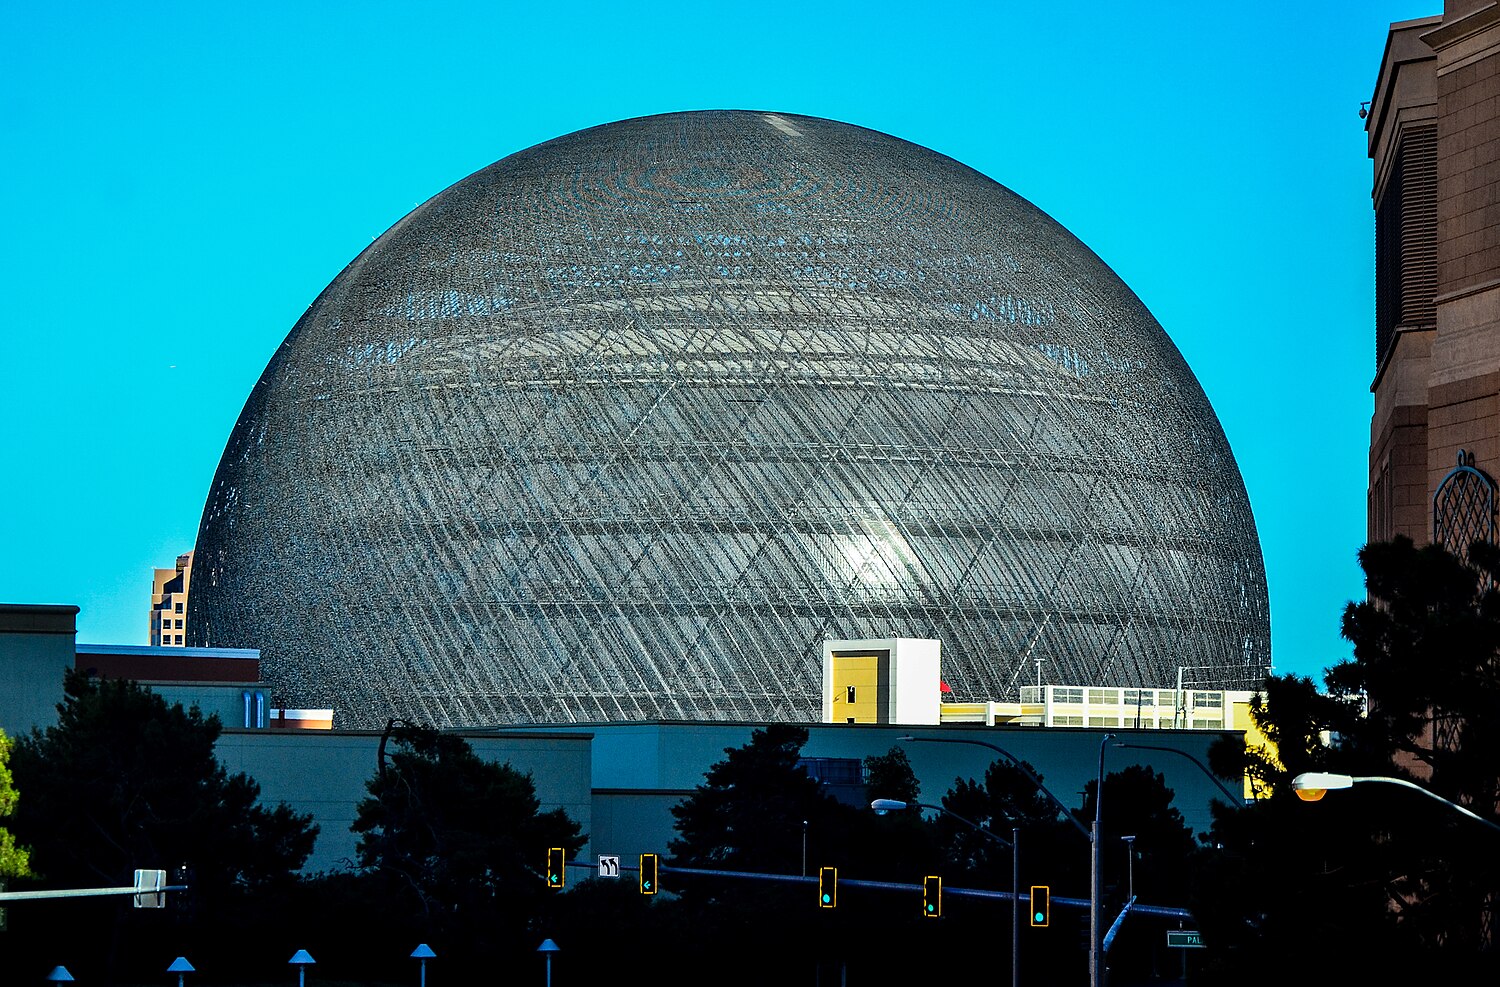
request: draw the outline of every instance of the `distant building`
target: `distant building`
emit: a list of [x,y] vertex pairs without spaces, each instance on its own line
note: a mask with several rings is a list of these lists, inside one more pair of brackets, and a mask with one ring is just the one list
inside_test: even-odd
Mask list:
[[1376,230],[1375,409],[1371,427],[1368,536],[1372,542],[1403,534],[1420,544],[1435,540],[1464,555],[1473,539],[1495,540],[1495,475],[1500,466],[1500,6],[1485,0],[1447,0],[1442,15],[1392,24],[1367,119],[1368,147],[1374,166],[1373,196]]
[[74,669],[96,679],[130,679],[149,687],[169,703],[181,703],[185,708],[196,706],[206,715],[217,715],[227,728],[260,729],[281,725],[273,721],[269,705],[269,687],[261,680],[259,652],[252,649],[185,648],[174,645],[145,647],[78,643],[75,647]]
[[182,647],[184,643],[187,599],[190,585],[193,553],[190,551],[177,557],[175,568],[154,568],[152,603],[149,618],[149,641],[151,647]]

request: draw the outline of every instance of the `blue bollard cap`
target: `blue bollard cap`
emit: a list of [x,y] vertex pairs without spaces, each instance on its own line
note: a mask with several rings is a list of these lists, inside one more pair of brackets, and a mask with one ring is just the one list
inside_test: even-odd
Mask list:
[[418,945],[410,955],[413,958],[423,959],[430,958],[435,958],[437,954],[426,944],[424,943]]
[[538,948],[537,952],[550,953],[560,951],[560,947],[552,940],[549,938],[544,940]]
[[178,956],[168,968],[166,972],[176,972],[180,973],[195,972],[195,969],[185,957]]
[[288,962],[291,965],[312,965],[316,962],[312,956],[304,949],[299,949]]

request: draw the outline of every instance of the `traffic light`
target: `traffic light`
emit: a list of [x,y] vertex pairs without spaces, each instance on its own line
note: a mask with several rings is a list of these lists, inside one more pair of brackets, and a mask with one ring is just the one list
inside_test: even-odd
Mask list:
[[642,894],[653,895],[657,893],[658,885],[657,881],[658,875],[658,855],[654,853],[643,853],[640,858],[639,878],[640,884],[640,890]]
[[923,912],[924,916],[934,918],[941,917],[941,910],[942,880],[940,876],[929,876],[924,878],[924,901]]
[[1050,886],[1032,886],[1030,894],[1031,914],[1031,925],[1035,927],[1047,927],[1050,923]]
[[554,889],[563,889],[565,882],[565,857],[563,848],[548,848],[546,873],[547,887]]
[[823,908],[834,908],[837,904],[837,872],[835,867],[821,867],[819,873],[819,906]]

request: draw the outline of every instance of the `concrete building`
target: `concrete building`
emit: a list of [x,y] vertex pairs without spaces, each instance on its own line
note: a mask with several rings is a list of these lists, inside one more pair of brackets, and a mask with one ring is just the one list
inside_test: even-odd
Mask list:
[[1382,541],[1402,533],[1420,544],[1435,540],[1463,554],[1472,540],[1495,538],[1494,478],[1500,467],[1500,5],[1488,0],[1447,0],[1441,15],[1392,24],[1367,119],[1369,154],[1373,162],[1376,252],[1375,410],[1371,426],[1368,538]]
[[[247,772],[261,785],[262,799],[312,814],[322,828],[309,870],[336,869],[353,860],[356,839],[348,829],[377,765],[380,731],[277,729],[276,718],[260,719],[255,698],[265,693],[255,652],[215,649],[148,648],[75,644],[76,607],[0,605],[0,727],[12,735],[53,724],[66,667],[109,677],[132,677],[169,698],[218,714],[224,727],[217,754],[231,772]],[[745,744],[759,723],[659,721],[544,725],[459,731],[482,757],[507,762],[533,776],[542,809],[564,808],[590,838],[579,859],[606,852],[629,859],[647,851],[665,852],[674,831],[670,808],[702,782],[705,771],[731,748]],[[893,722],[851,723],[809,723],[803,765],[835,795],[848,801],[868,798],[861,771],[864,757],[886,753],[908,734],[924,738],[966,738],[1000,746],[1032,764],[1057,793],[1079,792],[1094,775],[1101,735],[1098,729],[948,722],[914,727]],[[1201,832],[1211,824],[1210,800],[1223,797],[1218,786],[1189,761],[1206,761],[1208,747],[1223,736],[1242,736],[1222,729],[1140,730],[1127,726],[1113,730],[1119,737],[1181,752],[1113,751],[1107,766],[1112,770],[1134,763],[1147,764],[1164,776],[1188,825]],[[995,756],[981,745],[915,742],[907,750],[923,791],[937,797],[959,777],[980,778]],[[917,665],[936,669],[934,642],[903,641]]]
[[187,601],[190,587],[193,554],[191,551],[178,556],[173,569],[154,568],[152,601],[149,617],[149,642],[152,647],[184,646]]

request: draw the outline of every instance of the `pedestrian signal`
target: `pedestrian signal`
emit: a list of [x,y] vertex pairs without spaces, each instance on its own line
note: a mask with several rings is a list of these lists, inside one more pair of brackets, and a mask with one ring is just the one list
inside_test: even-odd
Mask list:
[[1050,886],[1032,886],[1030,895],[1031,911],[1031,925],[1035,927],[1047,927],[1050,923]]
[[927,917],[937,918],[941,916],[942,879],[938,876],[929,876],[924,879],[923,915]]
[[658,886],[657,882],[658,874],[658,855],[654,853],[646,853],[641,855],[639,868],[640,890],[642,894],[653,895],[657,893]]
[[819,874],[819,906],[823,908],[834,908],[837,904],[837,872],[835,867],[821,867]]
[[546,879],[548,887],[554,889],[563,889],[565,882],[565,856],[563,848],[549,848],[547,858]]

